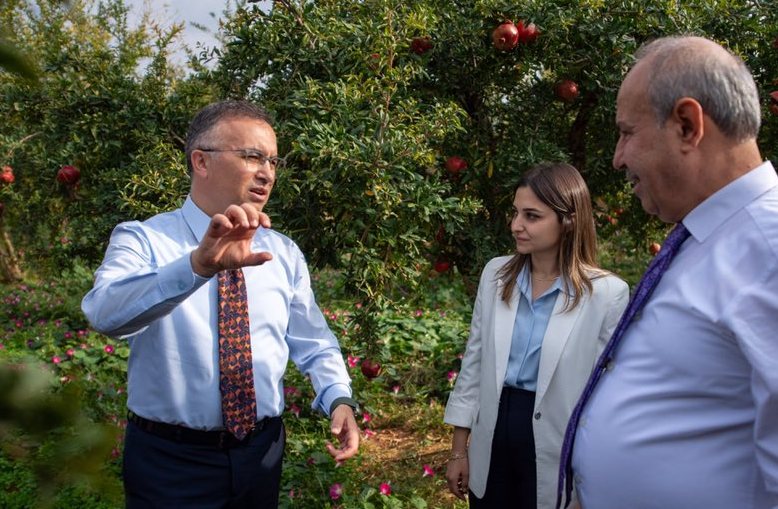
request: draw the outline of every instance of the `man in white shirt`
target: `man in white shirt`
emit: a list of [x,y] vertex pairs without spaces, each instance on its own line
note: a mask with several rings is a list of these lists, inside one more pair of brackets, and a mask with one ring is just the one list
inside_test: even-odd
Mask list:
[[[129,421],[125,441],[123,476],[127,507],[277,508],[285,435],[280,416],[284,409],[283,377],[289,358],[310,377],[317,394],[312,407],[331,417],[331,429],[340,446],[326,446],[337,462],[357,453],[359,439],[349,378],[338,343],[315,302],[304,257],[292,240],[271,229],[269,217],[263,212],[284,159],[278,158],[276,137],[266,112],[246,101],[224,101],[204,107],[193,119],[187,138],[186,155],[192,181],[190,194],[181,208],[143,221],[122,223],[115,228],[103,262],[95,275],[94,288],[85,296],[81,307],[95,329],[115,337],[129,338],[130,354],[128,369]],[[241,273],[231,293],[216,288],[229,271]],[[240,332],[230,334],[230,325]]]
[[770,162],[763,162],[756,141],[760,123],[759,94],[749,71],[740,59],[710,40],[693,37],[660,38],[641,49],[617,96],[617,120],[620,136],[612,164],[625,172],[645,210],[668,223],[682,223],[692,235],[683,243],[640,313],[631,321],[613,357],[582,412],[575,437],[572,461],[574,486],[584,509],[690,509],[765,509],[778,507],[778,177]]

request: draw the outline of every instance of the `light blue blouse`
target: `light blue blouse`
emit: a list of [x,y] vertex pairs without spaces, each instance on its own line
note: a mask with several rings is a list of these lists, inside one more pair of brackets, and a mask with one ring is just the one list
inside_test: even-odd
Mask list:
[[542,343],[554,306],[558,293],[561,289],[561,278],[557,278],[546,292],[533,301],[532,296],[532,286],[530,272],[526,264],[517,277],[516,285],[520,295],[513,330],[509,360],[505,380],[505,385],[530,391],[536,391],[538,374]]

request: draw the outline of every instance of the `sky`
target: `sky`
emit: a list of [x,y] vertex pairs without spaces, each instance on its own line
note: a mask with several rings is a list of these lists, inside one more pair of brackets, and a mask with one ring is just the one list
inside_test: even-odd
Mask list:
[[[161,21],[164,26],[169,26],[176,22],[185,22],[184,32],[181,42],[194,50],[199,42],[210,48],[219,44],[213,34],[218,31],[218,20],[223,17],[223,11],[228,8],[233,11],[235,6],[234,1],[226,0],[125,0],[125,4],[131,8],[129,19],[130,24],[137,23],[146,7],[153,15],[154,19]],[[178,63],[183,63],[185,57],[183,51],[179,49],[171,58]],[[205,26],[208,30],[204,31],[192,26],[193,22]],[[262,1],[258,4],[263,8],[267,7],[270,1]]]

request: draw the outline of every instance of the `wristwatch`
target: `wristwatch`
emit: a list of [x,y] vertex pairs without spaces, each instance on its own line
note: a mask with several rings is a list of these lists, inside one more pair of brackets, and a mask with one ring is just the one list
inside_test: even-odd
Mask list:
[[330,409],[330,416],[339,405],[343,404],[351,407],[355,414],[359,411],[359,406],[357,402],[353,398],[347,397],[337,397],[332,403]]

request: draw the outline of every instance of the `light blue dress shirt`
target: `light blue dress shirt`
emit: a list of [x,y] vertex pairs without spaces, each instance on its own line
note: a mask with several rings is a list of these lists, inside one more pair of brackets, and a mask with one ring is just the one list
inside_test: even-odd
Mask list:
[[[155,216],[143,222],[126,222],[115,227],[103,263],[96,272],[94,287],[83,299],[82,309],[94,328],[105,334],[128,339],[130,347],[128,371],[128,408],[148,419],[200,429],[223,429],[219,386],[216,278],[202,278],[193,272],[189,258],[206,231],[211,219],[188,198],[181,209]],[[247,286],[253,366],[258,418],[281,415],[284,407],[283,377],[289,358],[310,378],[317,395],[311,407],[327,414],[336,397],[351,397],[350,380],[339,346],[314,298],[304,257],[294,242],[275,231],[260,228],[254,238],[252,250],[272,252],[274,258],[262,266],[243,268]]]
[[561,278],[557,278],[549,288],[543,294],[533,301],[532,296],[532,283],[528,267],[526,263],[518,275],[516,284],[520,294],[513,330],[509,360],[505,380],[505,385],[536,392],[542,342],[559,292],[561,288]]
[[573,452],[574,483],[583,507],[601,509],[775,509],[778,505],[778,177],[769,161],[727,185],[693,209],[682,221],[692,236],[685,241],[639,315],[628,328],[608,370],[604,374],[582,414]]

